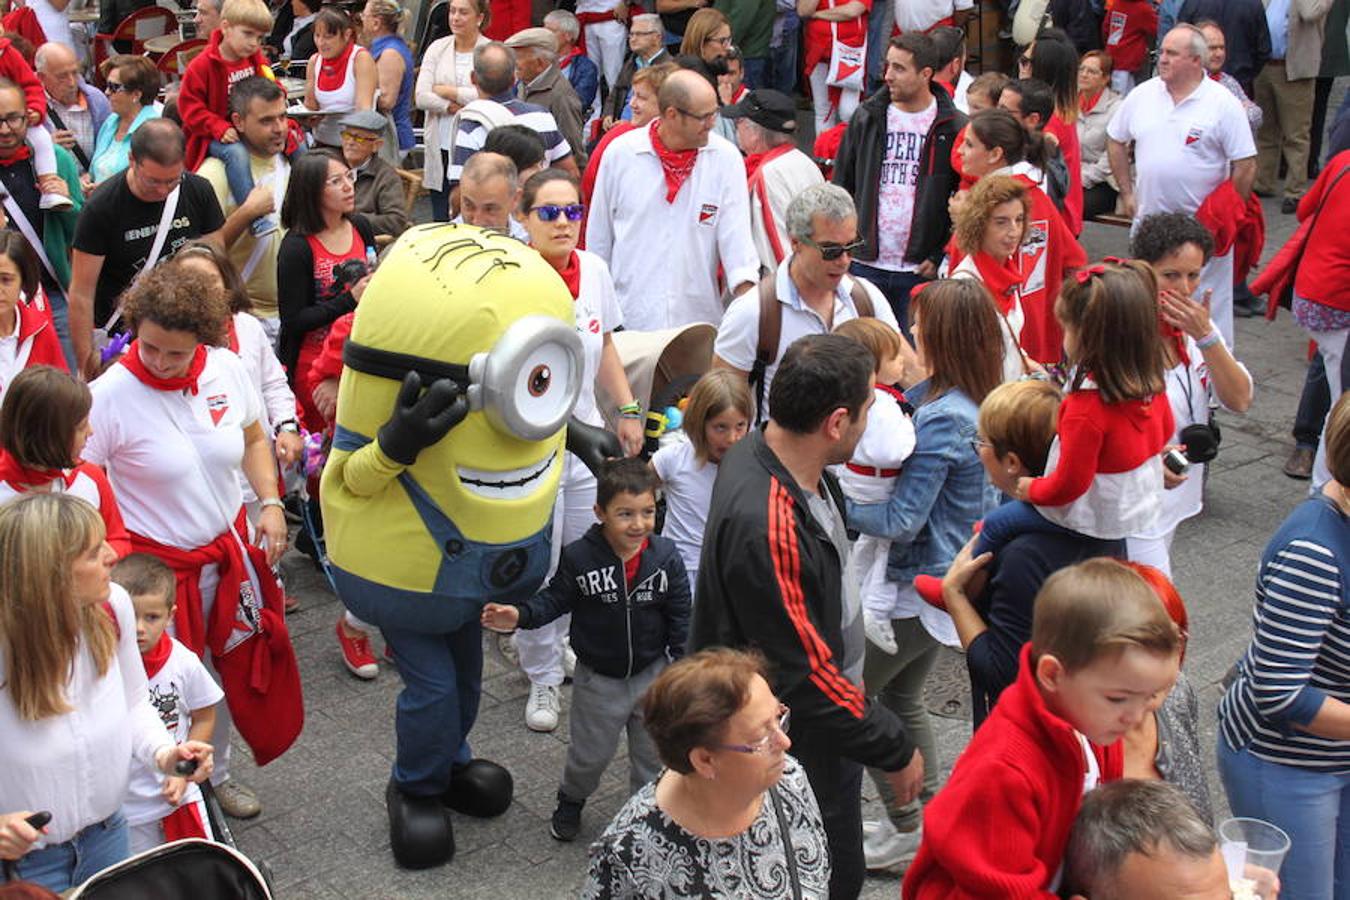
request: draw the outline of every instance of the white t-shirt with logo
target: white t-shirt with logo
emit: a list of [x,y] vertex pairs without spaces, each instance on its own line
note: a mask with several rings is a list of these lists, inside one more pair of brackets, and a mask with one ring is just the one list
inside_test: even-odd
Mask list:
[[667,505],[663,534],[675,543],[688,572],[691,588],[696,583],[701,553],[701,547],[714,484],[719,468],[715,462],[698,460],[691,442],[685,438],[678,442],[661,447],[651,458],[651,463],[662,483]]
[[[176,742],[187,741],[191,724],[190,711],[213,706],[221,701],[224,695],[199,658],[176,639],[170,638],[172,645],[169,657],[159,671],[147,681],[151,704]],[[163,798],[161,792],[164,776],[132,760],[128,793],[121,809],[129,825],[138,825],[159,821],[174,810]],[[179,806],[200,800],[200,789],[190,782]]]
[[93,432],[85,448],[84,459],[105,466],[128,530],[173,547],[191,550],[208,544],[226,531],[243,502],[238,478],[244,453],[244,428],[265,419],[261,400],[241,359],[225,348],[209,348],[196,395],[188,391],[164,391],[142,384],[125,366],[115,365],[90,385],[94,403],[89,417]]
[[904,259],[913,221],[917,182],[921,168],[924,142],[936,116],[936,99],[925,110],[915,113],[902,111],[893,104],[887,106],[887,130],[879,181],[877,228],[878,232],[878,256],[871,266],[892,271],[913,271],[918,263],[907,263]]
[[583,250],[577,250],[581,271],[580,293],[574,302],[575,325],[582,342],[584,365],[580,392],[573,413],[578,420],[597,427],[603,427],[603,420],[596,402],[597,378],[603,350],[604,336],[623,325],[623,317],[609,270],[602,258]]

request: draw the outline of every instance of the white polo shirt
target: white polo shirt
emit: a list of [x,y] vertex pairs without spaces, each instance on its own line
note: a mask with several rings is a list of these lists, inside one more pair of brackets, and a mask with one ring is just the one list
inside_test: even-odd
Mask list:
[[903,33],[915,31],[926,32],[943,19],[953,16],[956,11],[973,9],[973,0],[904,0],[893,4],[896,27]]
[[[778,266],[775,274],[776,294],[782,310],[779,344],[774,361],[766,367],[763,392],[765,416],[769,411],[768,397],[774,375],[784,352],[795,340],[806,335],[828,333],[829,328],[817,312],[805,304],[789,274],[790,256]],[[753,369],[759,336],[759,292],[757,288],[735,299],[728,308],[719,328],[714,347],[716,356],[734,368],[748,373]],[[836,288],[832,325],[836,328],[844,322],[859,317],[850,294],[853,278],[846,275]],[[898,325],[888,302],[878,289],[865,279],[857,278],[871,299],[876,317],[898,331]]]
[[747,182],[743,159],[735,146],[713,133],[700,150],[693,170],[672,202],[667,202],[665,178],[646,127],[630,131],[611,142],[601,161],[587,225],[586,248],[608,262],[628,330],[651,331],[697,323],[718,324],[723,314],[718,276],[719,262],[728,287],[758,280],[759,260],[751,237]]
[[89,418],[93,431],[83,457],[105,467],[128,529],[163,544],[189,550],[206,545],[226,531],[243,502],[239,481],[244,450],[244,428],[265,418],[261,400],[241,359],[225,348],[209,348],[197,393],[161,391],[141,383],[125,366],[115,365],[90,385],[94,404]]
[[1194,213],[1214,189],[1230,177],[1230,163],[1257,155],[1251,130],[1241,105],[1226,89],[1206,77],[1183,101],[1175,104],[1160,78],[1155,77],[1137,86],[1122,102],[1107,127],[1109,138],[1121,142],[1134,142],[1137,211],[1135,222],[1150,214],[1169,212]]
[[574,301],[575,327],[582,342],[584,365],[580,392],[572,414],[579,420],[597,427],[603,427],[604,423],[597,404],[598,373],[603,351],[604,337],[623,325],[624,321],[609,271],[603,260],[588,251],[577,250],[581,274],[579,295]]

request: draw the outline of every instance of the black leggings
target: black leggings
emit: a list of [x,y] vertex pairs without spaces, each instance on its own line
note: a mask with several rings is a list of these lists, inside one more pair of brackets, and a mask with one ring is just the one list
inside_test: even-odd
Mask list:
[[1091,219],[1104,214],[1109,214],[1115,211],[1118,194],[1107,182],[1102,182],[1089,188],[1084,188],[1084,220]]

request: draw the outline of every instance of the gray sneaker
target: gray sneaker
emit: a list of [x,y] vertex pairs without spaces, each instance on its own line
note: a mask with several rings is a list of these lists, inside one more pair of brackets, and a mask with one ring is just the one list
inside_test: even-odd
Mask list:
[[864,842],[865,867],[870,871],[899,871],[912,860],[917,851],[922,839],[922,828],[912,832],[898,832],[887,818],[879,823],[879,827],[870,833],[865,833]]
[[253,790],[231,779],[213,787],[213,792],[223,812],[230,817],[238,819],[248,819],[258,816],[261,811],[261,803]]

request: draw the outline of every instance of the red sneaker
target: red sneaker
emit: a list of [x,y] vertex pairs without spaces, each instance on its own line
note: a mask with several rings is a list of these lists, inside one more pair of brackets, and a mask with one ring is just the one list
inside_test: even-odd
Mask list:
[[341,618],[335,628],[338,641],[345,665],[354,676],[367,680],[374,679],[378,673],[377,661],[371,650],[369,638],[364,632],[358,637],[350,637],[344,630]]
[[942,579],[932,575],[917,575],[914,580],[913,585],[916,592],[925,602],[934,607],[945,612],[946,608],[942,593]]
[[299,610],[301,606],[301,602],[299,598],[293,595],[284,594],[284,612],[288,615],[293,613]]

